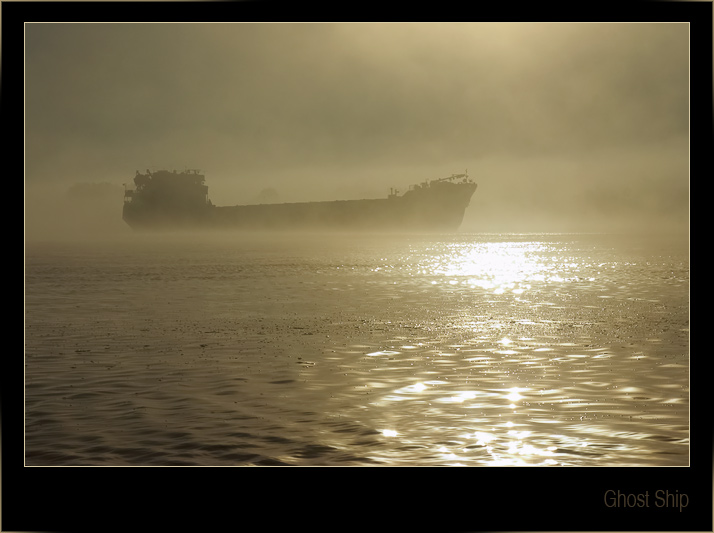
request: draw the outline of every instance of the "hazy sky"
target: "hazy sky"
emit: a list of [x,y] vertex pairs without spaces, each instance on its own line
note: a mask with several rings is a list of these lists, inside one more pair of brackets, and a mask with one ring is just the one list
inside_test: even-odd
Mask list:
[[580,229],[584,221],[610,222],[631,214],[636,225],[665,220],[688,223],[689,29],[687,24],[396,23],[276,24],[32,24],[25,25],[26,183],[28,191],[51,183],[130,182],[136,170],[199,168],[206,173],[210,199],[217,205],[246,203],[264,187],[273,187],[287,200],[336,199],[385,196],[389,189],[468,170],[479,186],[464,224],[475,231]]

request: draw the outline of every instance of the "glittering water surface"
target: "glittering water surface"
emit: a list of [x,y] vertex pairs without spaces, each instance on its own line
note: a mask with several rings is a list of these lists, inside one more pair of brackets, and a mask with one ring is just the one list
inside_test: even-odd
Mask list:
[[689,465],[689,270],[687,241],[648,240],[601,235],[448,235],[387,237],[364,236],[239,238],[183,241],[141,238],[113,244],[28,244],[26,250],[25,383],[26,465],[375,465],[444,466],[559,465],[563,466]]

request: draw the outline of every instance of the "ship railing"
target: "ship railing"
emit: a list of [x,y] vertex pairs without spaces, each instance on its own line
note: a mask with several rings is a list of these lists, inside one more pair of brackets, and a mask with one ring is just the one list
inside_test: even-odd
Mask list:
[[463,174],[453,174],[450,176],[433,180],[431,181],[436,182],[450,181],[463,178],[467,179],[469,174],[465,173]]

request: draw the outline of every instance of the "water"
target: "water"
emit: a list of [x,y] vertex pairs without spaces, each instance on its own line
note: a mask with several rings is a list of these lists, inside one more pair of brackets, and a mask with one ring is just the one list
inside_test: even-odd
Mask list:
[[461,235],[382,237],[338,236],[184,239],[174,237],[161,240],[138,236],[117,243],[27,243],[25,271],[25,452],[27,465],[191,465],[476,466],[528,465],[599,466],[685,466],[689,464],[689,271],[688,242],[595,235]]

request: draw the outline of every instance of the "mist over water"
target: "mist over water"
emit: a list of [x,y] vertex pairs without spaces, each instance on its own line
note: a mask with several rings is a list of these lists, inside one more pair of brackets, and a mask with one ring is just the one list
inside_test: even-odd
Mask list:
[[[652,189],[635,176],[628,180],[606,179],[589,173],[582,181],[588,186],[581,188],[566,187],[545,174],[548,164],[541,161],[530,165],[529,169],[513,166],[507,170],[509,176],[527,172],[531,178],[527,185],[508,187],[499,185],[486,167],[481,175],[470,175],[479,186],[465,212],[460,231],[468,233],[499,232],[531,233],[536,232],[570,232],[661,235],[689,240],[689,198],[688,181],[661,179],[659,190]],[[63,183],[41,185],[27,184],[25,190],[25,237],[28,242],[54,240],[62,241],[132,239],[132,231],[122,219],[123,186],[108,182],[78,182],[71,185]],[[286,188],[278,190],[262,184],[262,188],[248,190],[242,195],[222,194],[222,188],[214,186],[208,175],[206,181],[209,188],[209,197],[215,205],[222,206],[268,203],[385,198],[393,185],[402,192],[418,181],[414,177],[398,182],[385,180],[386,187],[342,189],[333,192],[302,190],[297,193]],[[570,165],[555,165],[566,172],[570,172]],[[78,189],[87,189],[86,194],[77,194]],[[426,180],[434,177],[421,174]],[[124,183],[131,183],[128,176]]]

